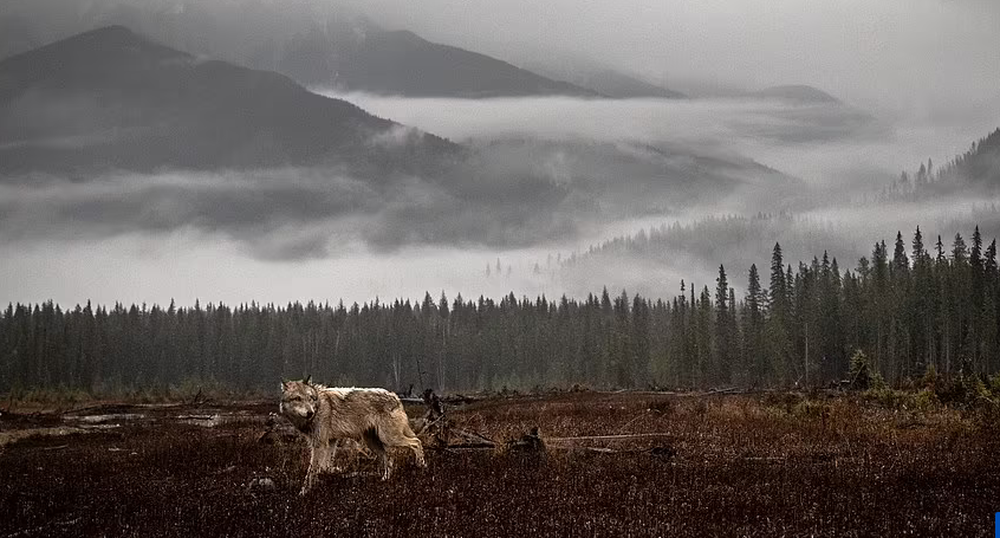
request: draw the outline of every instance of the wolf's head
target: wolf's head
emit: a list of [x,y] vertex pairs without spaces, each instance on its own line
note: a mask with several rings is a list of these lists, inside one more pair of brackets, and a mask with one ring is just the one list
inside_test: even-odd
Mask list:
[[309,377],[302,381],[282,381],[281,386],[282,395],[279,409],[281,414],[287,418],[299,429],[306,429],[314,417],[319,406],[319,394],[315,386],[311,384]]

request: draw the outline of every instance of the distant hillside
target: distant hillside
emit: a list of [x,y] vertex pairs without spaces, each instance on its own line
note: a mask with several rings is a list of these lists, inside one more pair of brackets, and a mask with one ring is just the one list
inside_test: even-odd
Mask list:
[[380,173],[421,167],[459,148],[449,142],[373,116],[350,103],[313,94],[283,75],[248,69],[220,61],[205,61],[149,40],[119,25],[91,31],[0,61],[0,173],[110,169],[148,170],[165,167],[200,169],[298,165],[334,165]]
[[0,13],[0,55],[16,53],[81,32],[112,25],[123,25],[170,47],[256,69],[281,73],[304,85],[315,85],[345,90],[418,97],[501,97],[552,95],[599,97],[598,92],[542,76],[492,57],[456,47],[430,42],[409,31],[387,31],[343,4],[290,0],[275,2],[268,0],[158,0],[154,2],[133,2],[126,0],[89,0],[85,4],[63,0],[64,6],[42,0],[5,0],[4,13]]
[[521,58],[525,67],[533,71],[554,79],[564,80],[599,93],[610,98],[621,99],[644,98],[677,99],[688,98],[684,93],[659,86],[575,53],[563,51],[546,51],[546,54]]
[[[502,169],[509,175],[546,178],[571,192],[571,198],[581,204],[575,211],[581,215],[593,210],[595,219],[626,218],[670,214],[698,203],[709,203],[738,192],[742,202],[762,207],[777,207],[782,201],[794,199],[804,188],[802,182],[744,157],[666,144],[655,145],[639,142],[554,141],[550,140],[510,138],[470,146],[482,158],[481,169]],[[781,200],[775,199],[773,192],[783,192]]]
[[750,96],[767,99],[778,99],[802,103],[819,104],[840,104],[840,100],[825,92],[812,86],[802,85],[784,85],[780,86],[771,87],[751,93]]
[[682,99],[687,98],[685,94],[658,86],[614,70],[608,69],[568,79],[579,85],[596,91],[609,97],[621,99],[645,98]]
[[22,18],[17,16],[0,16],[0,51],[0,60],[18,53],[29,50],[36,47],[40,44],[32,29],[30,24]]
[[979,192],[994,192],[1000,189],[1000,127],[987,136],[972,144],[969,150],[953,159],[936,170],[932,159],[920,164],[918,169],[911,173],[903,171],[899,179],[886,186],[881,195],[884,200],[918,198],[948,193]]
[[370,31],[352,47],[338,57],[333,66],[335,71],[329,81],[346,90],[420,97],[463,97],[467,98],[554,95],[585,97],[599,97],[598,93],[575,85],[550,79],[488,56],[459,48],[430,42],[409,31]]
[[770,102],[774,105],[761,108],[760,113],[777,121],[746,124],[755,136],[772,139],[789,144],[829,142],[841,139],[882,139],[890,134],[888,125],[867,112],[840,100],[823,91],[810,86],[778,86],[758,91],[728,94],[727,98],[750,100],[757,102]]
[[995,188],[1000,187],[1000,127],[971,146],[969,151],[957,157],[941,169],[937,177],[938,181],[988,186]]

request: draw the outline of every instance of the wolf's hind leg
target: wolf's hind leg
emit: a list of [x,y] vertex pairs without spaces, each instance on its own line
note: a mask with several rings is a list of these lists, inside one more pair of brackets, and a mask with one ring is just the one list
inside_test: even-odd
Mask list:
[[391,472],[391,461],[387,454],[385,445],[374,428],[370,428],[364,432],[363,438],[366,444],[371,451],[376,454],[379,463],[382,469],[382,479],[387,481]]
[[402,447],[412,449],[416,460],[417,467],[427,467],[421,442],[413,433],[408,426],[404,425],[403,427],[395,428],[384,428],[379,430],[379,437],[386,446]]

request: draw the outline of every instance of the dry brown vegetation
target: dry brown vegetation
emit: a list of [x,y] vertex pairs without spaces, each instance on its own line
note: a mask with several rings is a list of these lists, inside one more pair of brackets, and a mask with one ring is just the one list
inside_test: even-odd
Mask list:
[[[276,402],[89,409],[74,418],[56,415],[0,414],[0,433],[11,439],[0,448],[0,536],[299,536],[311,533],[342,536],[536,536],[993,536],[993,513],[1000,508],[1000,417],[991,406],[959,410],[939,406],[890,409],[859,397],[773,393],[758,395],[675,395],[581,392],[489,399],[447,409],[452,424],[497,440],[516,438],[536,425],[549,443],[544,455],[497,450],[428,450],[428,470],[417,469],[403,452],[397,453],[397,471],[390,482],[379,481],[374,463],[363,458],[349,463],[348,476],[325,475],[305,498],[296,495],[307,465],[305,444],[275,436],[260,440]],[[12,436],[15,430],[77,428],[62,435]],[[626,439],[552,440],[562,438],[626,434],[658,434]],[[104,417],[91,423],[78,417],[127,412],[140,418]],[[272,479],[274,487],[258,486],[260,478]]]

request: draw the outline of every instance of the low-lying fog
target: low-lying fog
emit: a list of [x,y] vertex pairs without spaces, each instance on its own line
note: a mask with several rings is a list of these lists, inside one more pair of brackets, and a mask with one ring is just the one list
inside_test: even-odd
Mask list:
[[[722,167],[754,161],[801,180],[805,186],[783,201],[785,187],[752,184],[759,198],[737,194],[691,202],[688,198],[657,201],[664,211],[604,214],[600,203],[581,215],[562,204],[550,215],[508,212],[485,216],[454,207],[420,177],[393,192],[375,191],[362,181],[295,169],[249,173],[123,175],[76,183],[59,178],[0,181],[0,303],[54,300],[59,304],[132,302],[193,304],[196,298],[204,302],[358,301],[449,296],[558,295],[623,288],[657,294],[673,293],[681,278],[711,285],[717,264],[726,263],[735,285],[744,286],[747,259],[767,267],[772,243],[735,245],[711,236],[703,239],[708,246],[668,253],[654,266],[602,263],[597,271],[560,270],[561,261],[609,238],[675,222],[694,223],[707,216],[783,210],[797,216],[780,224],[800,231],[781,232],[788,264],[829,250],[848,269],[880,239],[891,242],[900,228],[908,242],[914,226],[921,225],[929,249],[940,232],[948,246],[957,229],[977,218],[969,213],[988,200],[968,199],[878,206],[861,204],[905,169],[911,172],[929,157],[941,165],[1000,124],[1000,102],[986,106],[974,117],[887,116],[845,105],[807,105],[768,101],[712,100],[583,100],[556,98],[479,100],[411,99],[354,94],[342,96],[371,112],[481,149],[506,140],[621,143],[673,148],[664,159],[685,160],[687,168],[699,169],[722,158]],[[576,181],[562,175],[587,176],[582,158],[560,154],[558,144],[531,158],[552,165],[547,173],[553,182]],[[613,192],[613,185],[602,185],[593,192]]]

